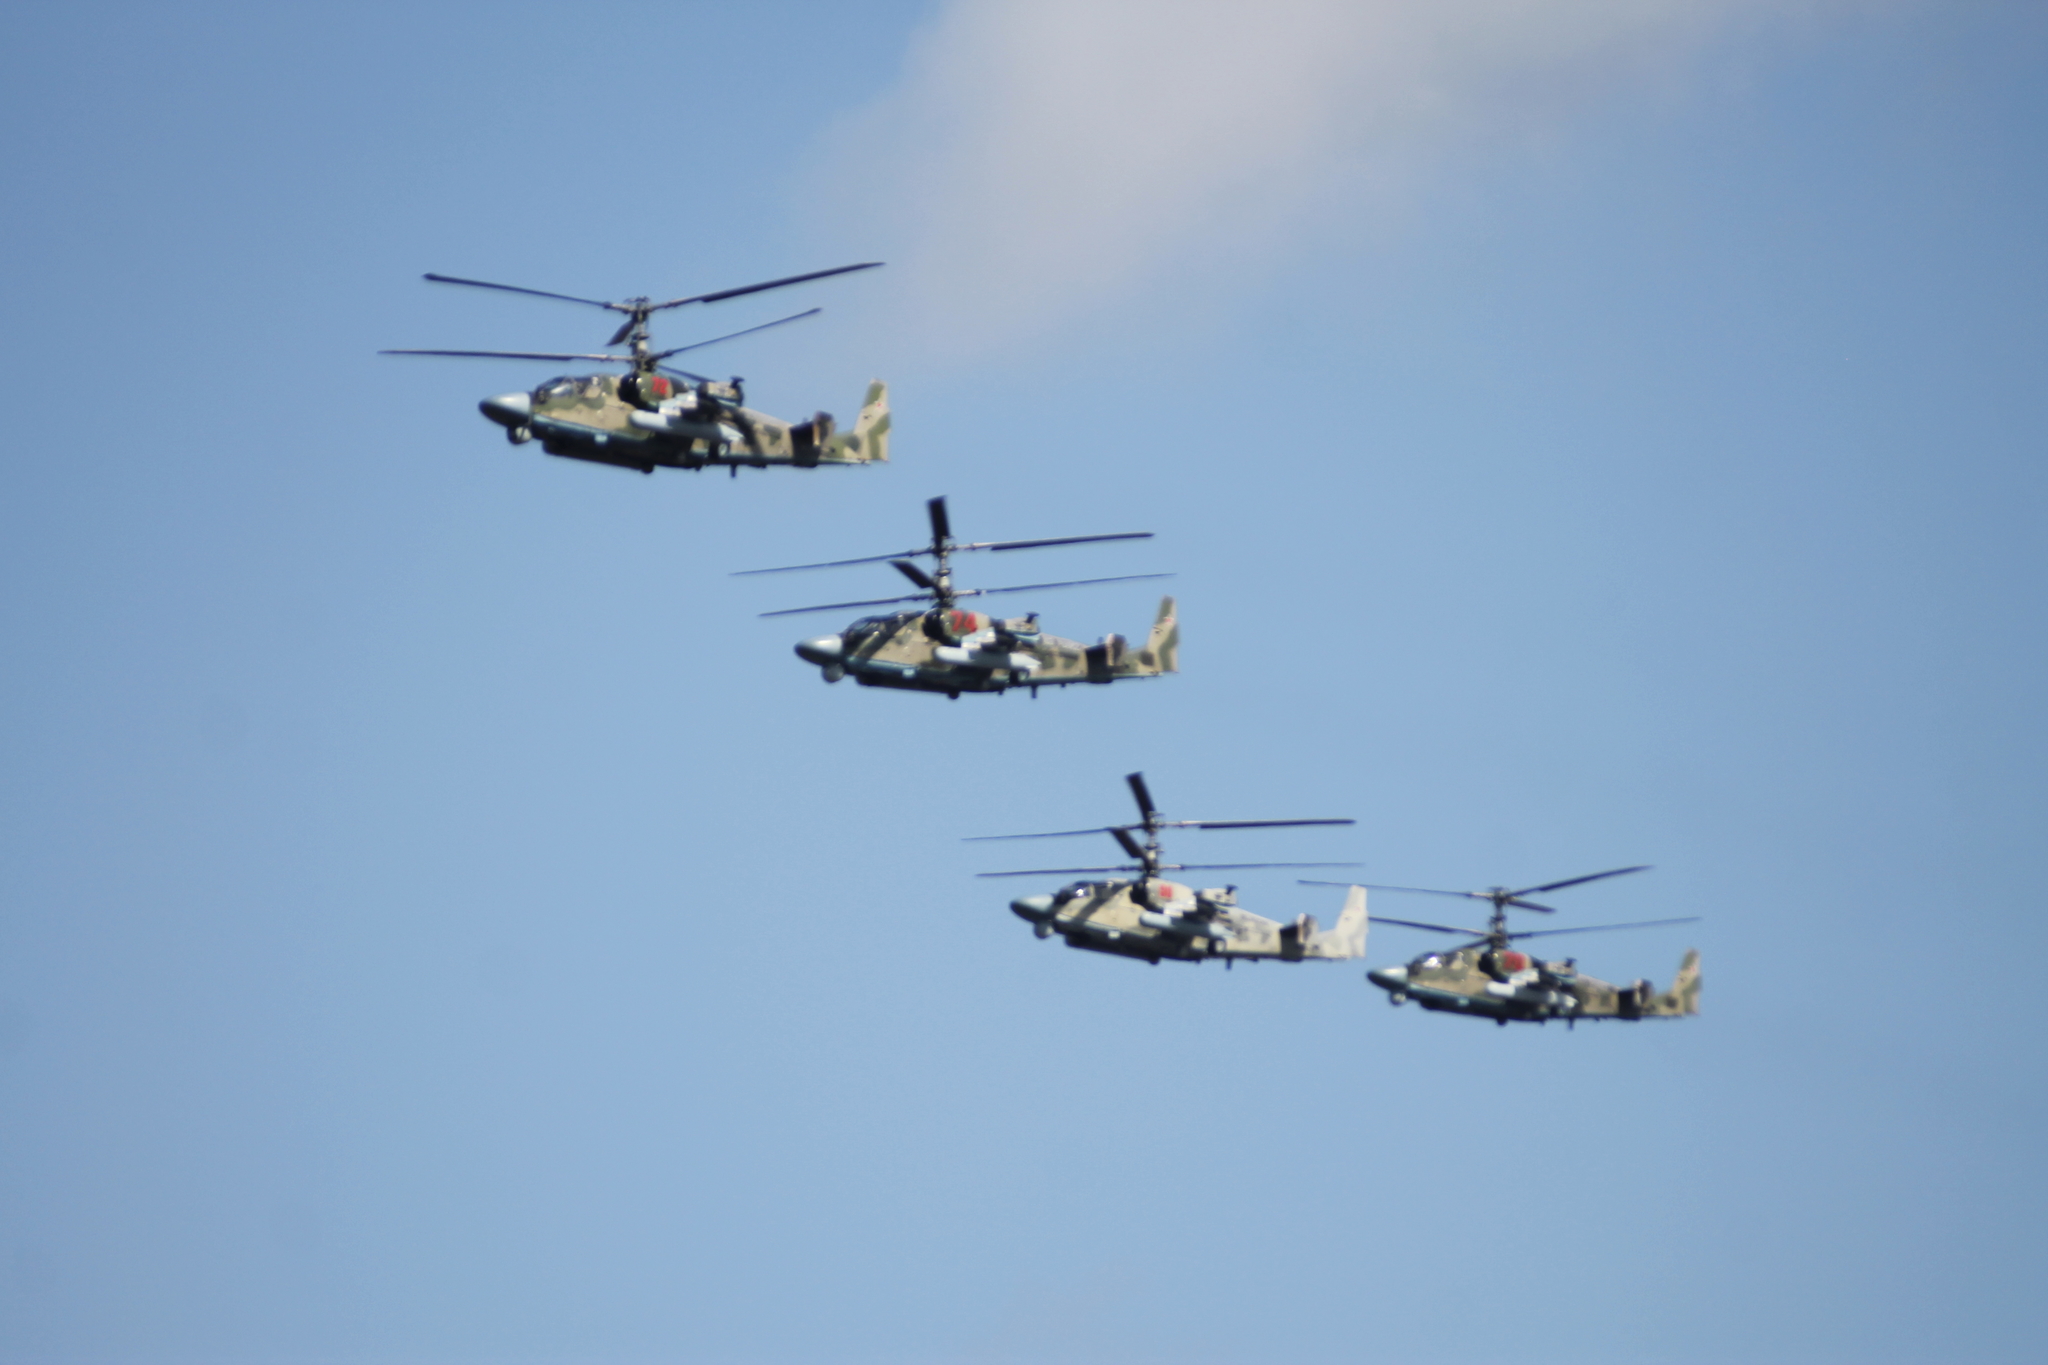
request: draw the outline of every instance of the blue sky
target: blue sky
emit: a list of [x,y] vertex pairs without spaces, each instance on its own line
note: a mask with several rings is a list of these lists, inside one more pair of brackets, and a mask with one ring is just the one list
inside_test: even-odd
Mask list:
[[[0,855],[0,1356],[27,1361],[2014,1361],[2033,1358],[2043,1243],[2043,1037],[2032,981],[2043,802],[2044,19],[2028,4],[1519,3],[1031,6],[1027,4],[286,7],[18,6],[0,67],[15,172],[0,212],[11,421],[0,537],[6,824]],[[1666,1026],[1501,1030],[1387,1007],[1355,967],[1148,968],[1039,943],[975,874],[1015,855],[961,837],[1121,819],[1133,768],[1176,817],[1355,816],[1354,830],[1186,836],[1191,858],[1357,858],[1371,880],[1446,886],[1528,883],[1644,861],[1656,872],[1569,894],[1581,922],[1702,915],[1701,925],[1582,941],[1589,971],[1665,980],[1688,945],[1705,954],[1704,1015]],[[823,687],[763,610],[895,590],[887,571],[732,581],[729,571],[911,545],[936,493],[972,539],[1153,529],[1155,541],[1045,552],[1025,580],[1174,570],[1186,637],[1180,678],[1042,697],[942,699]],[[507,447],[473,405],[549,368],[378,357],[380,346],[591,347],[605,323],[582,309],[421,284],[430,270],[601,297],[680,294],[877,257],[890,268],[663,322],[672,344],[822,304],[822,319],[705,354],[770,412],[852,414],[870,376],[891,380],[898,434],[886,469],[639,477]],[[1016,599],[1073,638],[1145,628],[1155,584]],[[1330,916],[1339,896],[1270,872],[1242,883],[1251,909]],[[1400,962],[1428,940],[1383,927],[1368,959]]]

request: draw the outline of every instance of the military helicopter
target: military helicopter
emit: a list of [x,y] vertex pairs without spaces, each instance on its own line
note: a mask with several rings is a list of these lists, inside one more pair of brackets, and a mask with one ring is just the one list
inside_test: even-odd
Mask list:
[[1509,946],[1519,940],[1563,934],[1655,927],[1695,922],[1698,917],[1546,930],[1509,932],[1506,915],[1508,908],[1555,914],[1554,908],[1525,899],[1530,896],[1649,869],[1640,865],[1514,890],[1498,887],[1482,891],[1444,891],[1413,887],[1371,886],[1367,890],[1452,896],[1489,902],[1493,908],[1486,930],[1379,917],[1376,923],[1474,937],[1474,942],[1420,956],[1406,966],[1371,969],[1366,978],[1388,992],[1389,1002],[1397,1006],[1411,999],[1425,1009],[1494,1019],[1501,1027],[1513,1021],[1544,1023],[1551,1019],[1635,1019],[1696,1015],[1701,984],[1698,950],[1687,951],[1672,987],[1660,993],[1645,979],[1623,988],[1579,973],[1574,960],[1542,961]]
[[1140,959],[1155,965],[1165,959],[1199,962],[1212,958],[1285,961],[1353,959],[1364,955],[1367,929],[1365,891],[1353,887],[1332,930],[1321,932],[1310,914],[1282,924],[1238,907],[1235,886],[1197,890],[1162,878],[1170,871],[1349,865],[1342,863],[1245,863],[1196,865],[1163,863],[1159,835],[1164,828],[1235,829],[1314,825],[1352,825],[1351,819],[1168,821],[1161,818],[1140,772],[1126,777],[1141,814],[1138,823],[1044,834],[977,836],[979,840],[1065,837],[1109,833],[1134,862],[1126,865],[981,873],[983,877],[1134,873],[1138,876],[1073,882],[1056,893],[1025,896],[1011,901],[1011,911],[1032,924],[1039,939],[1060,935],[1070,947]]
[[[1034,697],[1040,687],[1115,681],[1177,672],[1179,633],[1173,597],[1163,598],[1144,647],[1132,651],[1122,636],[1112,634],[1090,647],[1041,632],[1036,613],[1004,620],[956,607],[957,600],[970,597],[1166,577],[1164,573],[1129,575],[991,589],[955,588],[950,557],[962,552],[1011,550],[1150,537],[1153,533],[1124,533],[999,542],[959,543],[952,539],[945,497],[928,500],[931,545],[893,554],[741,572],[738,576],[887,562],[919,588],[914,594],[761,613],[765,617],[908,603],[930,604],[861,618],[839,633],[804,640],[794,647],[799,658],[818,666],[825,681],[832,684],[850,675],[862,686],[941,692],[956,700],[962,692],[1001,693],[1013,687],[1027,687]],[[935,568],[928,573],[911,560],[930,556]]]
[[485,398],[478,407],[516,446],[537,439],[549,454],[651,473],[657,467],[697,470],[724,464],[736,478],[740,467],[847,465],[886,461],[890,423],[886,385],[872,381],[852,433],[839,434],[831,414],[822,412],[797,425],[745,407],[742,379],[721,382],[660,363],[672,357],[818,314],[814,309],[689,345],[653,351],[648,322],[654,313],[691,304],[709,303],[879,266],[875,261],[656,303],[645,297],[604,301],[429,273],[426,280],[579,303],[627,315],[607,345],[627,345],[629,353],[539,353],[460,350],[385,350],[380,354],[566,361],[585,360],[623,364],[628,373],[551,378],[533,389]]

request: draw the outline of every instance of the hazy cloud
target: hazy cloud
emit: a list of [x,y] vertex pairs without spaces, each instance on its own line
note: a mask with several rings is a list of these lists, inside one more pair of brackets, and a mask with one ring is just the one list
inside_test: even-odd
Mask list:
[[866,217],[890,252],[897,283],[925,322],[962,345],[1034,330],[1137,287],[1204,252],[1258,261],[1336,211],[1371,222],[1433,151],[1471,137],[1528,136],[1593,91],[1684,57],[1732,21],[1813,9],[1802,0],[1197,0],[953,0],[913,46],[902,82],[838,131],[830,159],[850,171],[833,198]]

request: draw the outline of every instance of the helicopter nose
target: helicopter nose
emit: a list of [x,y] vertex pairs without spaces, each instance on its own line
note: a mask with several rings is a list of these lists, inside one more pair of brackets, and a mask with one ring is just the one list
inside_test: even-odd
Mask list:
[[810,663],[823,666],[839,662],[843,648],[842,637],[838,635],[830,635],[803,641],[794,647],[799,657]]
[[1042,921],[1052,914],[1054,898],[1046,893],[1018,898],[1012,901],[1010,907],[1013,912],[1021,918],[1034,922]]
[[523,391],[500,395],[483,400],[479,405],[480,411],[490,420],[508,428],[522,426],[531,418],[531,395]]
[[1372,983],[1390,991],[1398,991],[1406,988],[1408,984],[1408,973],[1406,967],[1387,967],[1368,971],[1367,976]]

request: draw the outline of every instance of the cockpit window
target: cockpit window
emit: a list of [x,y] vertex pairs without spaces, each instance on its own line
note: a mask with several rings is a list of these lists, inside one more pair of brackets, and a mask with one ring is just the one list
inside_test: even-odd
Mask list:
[[579,397],[588,398],[602,398],[606,376],[600,375],[585,376],[566,376],[549,380],[534,391],[537,400],[542,402],[571,400]]
[[905,622],[916,617],[917,613],[899,613],[890,615],[871,616],[858,619],[842,633],[848,650],[859,643],[878,636],[886,640]]

